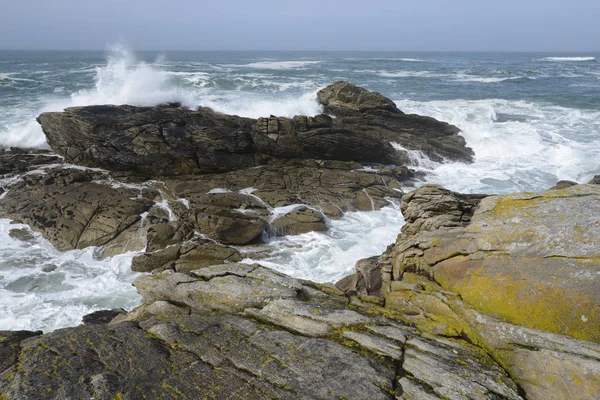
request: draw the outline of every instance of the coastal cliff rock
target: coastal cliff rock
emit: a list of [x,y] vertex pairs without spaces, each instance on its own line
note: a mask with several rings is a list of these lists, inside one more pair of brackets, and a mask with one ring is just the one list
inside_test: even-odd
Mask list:
[[[170,246],[180,246],[197,234],[225,244],[242,245],[260,241],[264,233],[275,236],[327,230],[326,218],[340,218],[345,211],[367,211],[379,209],[402,197],[401,181],[411,177],[409,169],[396,167],[381,167],[365,169],[359,163],[306,160],[291,160],[285,163],[276,163],[229,173],[181,177],[163,182],[153,181],[131,184],[115,181],[107,171],[63,165],[55,166],[43,166],[11,181],[6,187],[8,191],[0,202],[0,215],[31,226],[61,251],[92,246],[104,246],[98,254],[102,257],[112,256],[129,251],[147,250],[147,262],[136,270],[150,271],[150,261],[156,261],[156,268],[161,268],[165,263],[161,261],[164,254],[149,256]],[[284,216],[281,207],[303,208]],[[229,259],[216,256],[213,261]]]
[[521,193],[499,196],[462,195],[434,185],[427,185],[403,197],[402,210],[407,222],[394,245],[378,258],[358,261],[356,274],[338,283],[338,287],[350,292],[377,295],[380,285],[385,307],[401,314],[404,321],[412,324],[420,330],[450,337],[468,337],[470,341],[479,345],[499,363],[523,389],[529,399],[594,399],[600,395],[600,278],[600,264],[598,260],[598,206],[600,202],[600,190],[595,185],[580,185],[538,193]]
[[208,108],[201,107],[194,111],[174,104],[151,107],[118,106],[110,105],[67,108],[64,112],[46,112],[37,117],[52,149],[65,158],[67,162],[145,177],[158,177],[216,173],[243,169],[264,164],[268,158],[291,159],[320,159],[403,165],[407,160],[406,154],[395,149],[391,143],[397,143],[409,150],[421,150],[433,159],[470,162],[473,154],[459,134],[458,128],[431,118],[404,114],[398,110],[390,99],[346,82],[337,82],[319,92],[318,99],[337,119],[327,115],[297,116],[292,119],[272,117],[256,120],[217,113]]
[[[393,277],[399,280],[404,272],[419,272],[432,278],[447,290],[457,293],[480,311],[530,328],[571,336],[578,339],[600,342],[600,264],[598,260],[600,229],[596,216],[600,210],[600,188],[590,185],[579,185],[541,193],[524,193],[501,196],[492,196],[481,200],[470,220],[464,227],[435,226],[422,229],[428,225],[422,222],[417,234],[414,225],[422,220],[431,221],[437,217],[428,218],[427,209],[412,202],[419,198],[418,193],[404,199],[406,210],[413,210],[413,219],[407,219],[408,225],[403,228],[404,235],[396,244],[397,255],[394,259]],[[427,187],[421,191],[437,190],[442,194],[442,189]]]

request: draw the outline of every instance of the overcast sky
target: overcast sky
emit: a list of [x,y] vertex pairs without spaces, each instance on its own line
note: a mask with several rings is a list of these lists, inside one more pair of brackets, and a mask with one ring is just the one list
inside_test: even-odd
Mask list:
[[108,43],[123,42],[138,50],[353,50],[514,51],[600,51],[600,0],[295,0],[31,0],[0,0],[0,49],[104,49]]

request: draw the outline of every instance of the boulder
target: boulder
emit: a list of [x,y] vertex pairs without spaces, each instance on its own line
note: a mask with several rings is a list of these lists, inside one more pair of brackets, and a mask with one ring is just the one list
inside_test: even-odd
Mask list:
[[261,235],[267,226],[267,222],[262,218],[225,208],[208,206],[204,207],[199,207],[196,211],[196,223],[199,231],[209,237],[222,243],[243,245],[259,239]]
[[269,223],[268,231],[271,236],[296,235],[313,231],[320,232],[328,231],[327,222],[325,216],[320,212],[305,206],[299,206],[297,207]]
[[324,107],[326,112],[339,116],[356,114],[371,111],[386,111],[396,114],[402,114],[393,101],[377,92],[372,92],[345,81],[338,81],[317,92],[317,99]]

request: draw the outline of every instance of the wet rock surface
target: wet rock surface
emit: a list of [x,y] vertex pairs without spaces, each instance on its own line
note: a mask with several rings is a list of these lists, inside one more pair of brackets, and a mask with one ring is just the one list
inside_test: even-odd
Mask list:
[[54,164],[59,164],[63,162],[63,158],[48,150],[28,149],[14,148],[14,147],[4,151],[0,150],[0,175],[10,175],[18,173],[22,173],[43,165]]

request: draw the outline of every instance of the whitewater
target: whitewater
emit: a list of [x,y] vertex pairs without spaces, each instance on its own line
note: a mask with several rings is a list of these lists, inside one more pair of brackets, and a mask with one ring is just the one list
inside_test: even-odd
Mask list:
[[[440,184],[452,190],[471,193],[504,193],[545,190],[560,180],[586,182],[600,172],[600,58],[599,54],[477,53],[237,52],[133,52],[122,46],[114,46],[106,52],[34,52],[0,51],[0,146],[48,148],[45,138],[35,119],[42,111],[59,111],[67,107],[97,104],[128,104],[146,106],[175,101],[190,107],[207,106],[221,112],[249,117],[315,115],[322,111],[316,101],[317,90],[341,78],[391,97],[402,111],[431,116],[458,126],[475,155],[473,164],[432,162],[419,151],[410,152],[411,167],[427,173],[426,182]],[[46,331],[79,324],[83,315],[96,310],[120,307],[130,309],[139,304],[139,298],[131,284],[137,275],[129,270],[135,252],[100,260],[94,248],[63,252],[56,251],[41,235],[32,232],[28,241],[17,240],[8,234],[13,228],[29,229],[0,219],[0,329],[41,329]],[[270,240],[268,258],[256,261],[296,277],[331,283],[352,272],[357,259],[380,254],[396,237],[404,221],[396,203],[379,211],[347,213],[341,220],[331,221],[328,233],[313,233]]]

